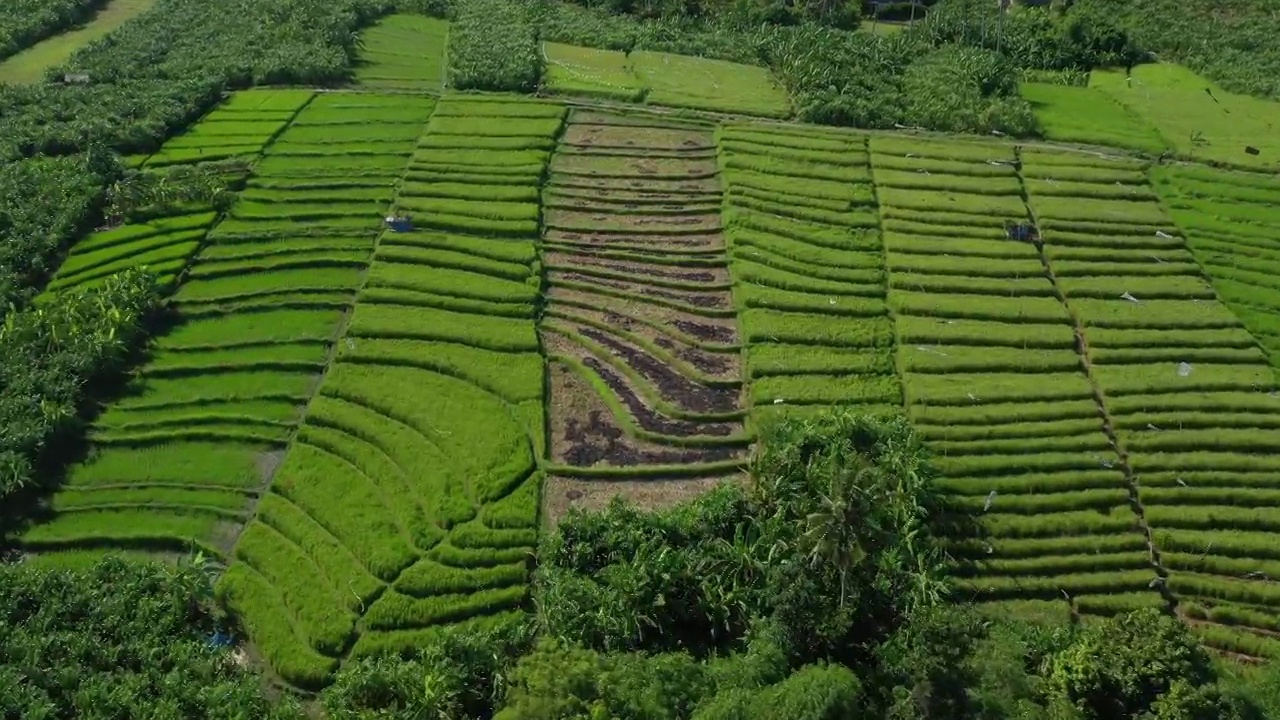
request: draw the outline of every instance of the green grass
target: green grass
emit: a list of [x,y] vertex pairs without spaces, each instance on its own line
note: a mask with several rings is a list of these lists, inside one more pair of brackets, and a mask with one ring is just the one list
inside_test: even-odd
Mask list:
[[1020,94],[1030,102],[1044,137],[1052,141],[1113,146],[1140,151],[1157,155],[1166,149],[1166,144],[1155,128],[1097,88],[1031,83],[1021,83]]
[[718,60],[636,50],[630,55],[636,74],[649,90],[645,100],[652,104],[783,118],[791,113],[787,95],[767,69]]
[[[1129,109],[1133,114],[1151,124],[1179,154],[1197,159],[1250,167],[1274,167],[1280,152],[1280,140],[1271,126],[1280,111],[1280,103],[1228,92],[1185,67],[1163,63],[1136,66],[1129,79],[1117,70],[1096,71],[1091,74],[1090,87],[1107,94]],[[1246,145],[1258,148],[1262,152],[1255,156],[1245,152]]]
[[361,32],[361,47],[355,63],[355,80],[359,85],[373,89],[404,90],[439,90],[443,87],[445,72],[445,49],[447,42],[449,23],[443,20],[410,14],[392,14]]

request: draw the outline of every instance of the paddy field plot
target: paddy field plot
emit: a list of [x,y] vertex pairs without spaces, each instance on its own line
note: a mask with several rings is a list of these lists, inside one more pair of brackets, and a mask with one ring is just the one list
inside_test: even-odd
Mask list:
[[[745,354],[753,419],[766,422],[777,415],[848,405],[876,413],[901,407],[902,389],[894,370],[894,335],[885,300],[886,284],[882,242],[865,138],[857,135],[727,124],[718,135],[725,190],[724,212],[735,300],[746,345]],[[845,176],[831,180],[832,172]]]
[[384,18],[361,32],[355,70],[355,80],[361,86],[378,90],[439,91],[443,86],[446,72],[445,54],[449,24],[444,20],[409,14],[394,14]]
[[253,89],[237,92],[185,132],[167,141],[158,151],[139,163],[144,168],[157,168],[165,166],[225,160],[235,158],[256,159],[268,143],[288,125],[313,96],[311,90],[274,90]]
[[[869,144],[881,214],[889,305],[895,321],[897,356],[907,413],[934,454],[940,488],[958,506],[980,515],[981,532],[953,537],[956,580],[961,596],[1007,609],[1057,603],[1065,613],[1064,592],[1082,612],[1108,614],[1134,606],[1161,604],[1160,595],[1148,585],[1157,577],[1138,517],[1129,506],[1130,492],[1120,457],[1104,429],[1103,416],[1078,350],[1075,325],[1035,244],[1009,239],[1003,223],[1028,221],[1013,147],[1000,144],[875,138]],[[930,176],[930,189],[916,189],[912,173]]]
[[[354,176],[347,164],[367,155],[327,155],[325,177],[340,179],[337,187],[291,165],[295,158],[306,158],[306,143],[294,143],[286,130],[271,147],[272,154],[255,168],[247,189],[201,244],[170,302],[172,319],[157,334],[148,361],[139,368],[119,397],[102,410],[89,430],[90,455],[69,470],[62,490],[51,497],[46,517],[19,538],[24,548],[42,555],[65,550],[132,548],[182,553],[194,545],[226,557],[274,473],[331,354],[333,342],[358,289],[385,212],[414,146],[413,140],[385,143],[379,156],[399,166],[379,176]],[[181,245],[182,233],[203,232],[211,214],[167,219],[90,236],[68,260],[55,282],[72,284],[113,263],[129,261],[138,244]],[[363,123],[367,140],[395,129],[381,122],[377,102],[348,94],[319,98],[297,117],[294,128],[328,120]],[[232,97],[226,111],[277,112],[281,99],[257,93]],[[433,100],[399,100],[397,107],[405,111],[416,107],[418,128],[427,120]],[[326,211],[319,215],[303,209],[322,201]],[[364,200],[349,200],[357,192],[373,193]],[[266,205],[276,209],[270,217],[259,212]]]
[[[551,162],[551,176],[543,194],[543,264],[546,286],[546,310],[540,328],[550,378],[548,409],[552,479],[547,490],[548,513],[556,516],[564,506],[599,494],[645,490],[609,481],[636,481],[637,487],[675,477],[708,478],[738,471],[752,438],[747,428],[738,331],[720,210],[722,191],[712,127],[672,125],[649,119],[592,112],[574,112]],[[704,484],[674,480],[669,487],[677,494]]]
[[647,91],[635,71],[632,60],[626,53],[619,51],[580,47],[558,43],[544,42],[543,47],[546,63],[546,69],[543,81],[544,88],[556,94],[575,95],[621,101],[640,102]]
[[1188,246],[1210,280],[1217,294],[1233,311],[1268,355],[1272,368],[1280,371],[1280,271],[1280,181],[1276,176],[1188,166],[1158,167],[1152,174],[1156,186],[1173,219],[1186,236]]
[[[1190,70],[1178,65],[1159,63],[1136,66],[1128,77],[1120,70],[1099,70],[1091,73],[1090,88],[1106,93],[1147,123],[1152,124],[1178,154],[1198,160],[1255,168],[1280,169],[1280,103],[1228,92]],[[1255,155],[1247,151],[1251,147],[1259,152]]]
[[[1162,573],[1164,591],[1179,601],[1179,610],[1202,619],[1239,618],[1209,630],[1204,642],[1225,650],[1248,653],[1255,644],[1244,631],[1253,616],[1276,614],[1278,601],[1265,578],[1272,565],[1271,554],[1250,549],[1263,544],[1258,533],[1276,532],[1274,477],[1280,445],[1280,399],[1266,355],[1230,308],[1214,292],[1196,258],[1179,228],[1154,195],[1117,200],[1108,197],[1113,184],[1085,180],[1094,168],[1114,169],[1116,162],[1087,156],[1068,166],[1070,155],[1025,151],[1020,154],[1031,210],[1042,228],[1046,264],[1077,323],[1095,391],[1122,458]],[[1079,166],[1078,178],[1059,194],[1052,186],[1030,187],[1031,178],[1041,174],[1069,180]],[[1118,214],[1117,202],[1133,205]]]
[[[49,292],[92,286],[116,272],[133,267],[147,267],[156,274],[162,287],[172,290],[218,219],[212,206],[176,207],[168,215],[93,233],[74,244],[47,286]],[[156,169],[175,164],[194,164],[238,158],[247,160],[258,157],[272,138],[286,126],[312,97],[310,90],[246,90],[235,93],[186,132],[169,140],[155,154],[138,158],[138,165]]]
[[[462,622],[493,623],[519,610],[526,602],[529,565],[535,543],[540,479],[536,459],[543,446],[543,367],[535,328],[538,186],[565,109],[537,101],[445,99],[413,144],[393,206],[415,216],[414,231],[381,235],[335,357],[253,520],[235,545],[233,564],[218,584],[219,593],[244,620],[260,650],[281,678],[301,687],[325,684],[341,657],[410,649],[438,627]],[[494,147],[486,128],[506,128],[499,139],[539,150]],[[305,175],[314,186],[343,177],[337,173]],[[455,120],[465,113],[472,130]],[[538,122],[519,124],[533,114]]]

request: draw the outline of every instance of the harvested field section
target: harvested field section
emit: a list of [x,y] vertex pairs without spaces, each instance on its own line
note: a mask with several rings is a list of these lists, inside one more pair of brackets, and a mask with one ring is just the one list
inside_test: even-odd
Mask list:
[[1210,623],[1273,633],[1280,599],[1271,589],[1274,536],[1280,530],[1275,513],[1280,395],[1274,379],[1280,348],[1280,281],[1275,280],[1280,263],[1280,222],[1267,222],[1280,198],[1280,183],[1270,176],[1187,167],[1154,168],[1152,175],[1172,219],[1163,232],[1186,246],[1206,275],[1217,297],[1188,297],[1179,308],[1169,299],[1147,314],[1140,305],[1130,309],[1133,325],[1146,320],[1161,327],[1178,354],[1151,341],[1134,355],[1132,368],[1119,368],[1111,382],[1125,393],[1115,401],[1130,418],[1113,409],[1141,475],[1141,497],[1170,575],[1168,584],[1198,628],[1211,628],[1204,641],[1226,650],[1250,654],[1251,640]]
[[[544,193],[543,266],[548,290],[540,337],[550,363],[549,450],[558,475],[587,480],[636,480],[633,486],[618,486],[622,494],[658,504],[662,497],[640,489],[640,480],[665,476],[708,477],[736,472],[752,439],[746,428],[738,331],[719,212],[720,194],[713,133],[709,129],[644,122],[640,118],[591,113],[572,117],[551,164],[552,175]],[[546,492],[549,511],[560,511],[584,494],[556,479]]]
[[873,190],[869,180],[847,182],[822,178],[822,171],[833,166],[852,167],[866,177],[868,171],[866,141],[862,136],[730,124],[721,130],[720,142],[726,192],[724,210],[736,299],[747,346],[746,354],[753,417],[761,422],[776,416],[832,406],[856,406],[872,412],[901,407],[901,387],[894,371],[893,332],[886,305],[884,261]]
[[[1024,223],[1029,215],[1014,184],[1020,181],[1014,149],[1008,145],[872,138],[870,148],[883,223],[890,306],[896,322],[897,365],[902,376],[908,414],[933,451],[942,489],[956,505],[980,515],[980,529],[958,531],[953,540],[956,579],[964,596],[1014,612],[1026,601],[1058,602],[1084,613],[1114,613],[1133,603],[1131,593],[1147,593],[1153,606],[1162,600],[1148,585],[1156,577],[1119,461],[1104,430],[1103,418],[1079,356],[1072,318],[1058,297],[1035,244],[1011,238],[1006,223]],[[920,183],[899,171],[926,162],[930,189],[919,189]]]
[[[484,128],[519,126],[518,117],[529,108],[558,109],[535,101],[444,100],[427,124],[393,200],[396,209],[418,215],[410,232],[383,232],[333,362],[281,466],[260,514],[235,546],[236,563],[220,588],[240,613],[268,629],[253,636],[279,673],[301,687],[325,682],[329,671],[314,663],[305,674],[289,671],[305,657],[334,658],[415,647],[423,635],[442,625],[494,618],[525,604],[529,561],[535,542],[540,479],[535,460],[543,444],[543,366],[535,327],[538,189],[549,151],[461,149],[482,144]],[[511,198],[491,207],[455,196],[462,186],[486,193],[484,177]],[[559,119],[551,117],[526,138],[512,131],[509,137],[550,145],[559,131]],[[468,134],[452,119],[455,102],[482,105],[471,112],[478,134]],[[499,211],[506,216],[534,219],[523,234],[490,224]],[[304,587],[320,587],[302,604],[293,592]],[[338,186],[331,205],[348,190]]]

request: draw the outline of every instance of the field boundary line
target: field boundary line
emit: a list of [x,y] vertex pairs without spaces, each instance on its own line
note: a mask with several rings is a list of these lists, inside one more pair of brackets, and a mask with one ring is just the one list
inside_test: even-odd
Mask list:
[[893,337],[893,372],[899,383],[901,400],[900,405],[906,418],[910,419],[905,386],[905,376],[902,368],[900,354],[900,344],[897,331],[898,327],[898,317],[893,305],[889,302],[890,284],[890,272],[887,260],[888,251],[885,245],[883,219],[881,212],[880,189],[876,179],[874,154],[870,145],[871,137],[867,136],[862,139],[867,156],[867,166],[872,192],[872,199],[875,204],[878,234],[880,242],[879,253],[883,287],[883,298],[886,314],[894,330]]
[[[1135,515],[1138,527],[1145,537],[1150,563],[1158,578],[1151,584],[1166,602],[1170,611],[1175,613],[1179,602],[1167,585],[1168,571],[1162,566],[1160,554],[1140,500],[1138,481],[1129,461],[1129,455],[1115,430],[1115,422],[1107,408],[1104,396],[1094,375],[1089,346],[1082,322],[1063,291],[1044,248],[1044,241],[1037,236],[1033,242],[1042,266],[1057,299],[1067,311],[1075,336],[1076,350],[1081,366],[1102,420],[1102,429],[1116,455],[1129,497],[1130,506]],[[1015,167],[1024,206],[1033,226],[1039,228],[1039,221],[1031,203],[1022,169],[1022,149],[1018,146],[1015,150]],[[1070,600],[1075,614],[1074,600]]]

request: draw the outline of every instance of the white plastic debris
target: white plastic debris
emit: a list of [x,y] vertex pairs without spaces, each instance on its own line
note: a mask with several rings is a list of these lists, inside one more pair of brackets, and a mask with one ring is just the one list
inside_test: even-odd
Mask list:
[[776,404],[781,404],[785,401],[781,398],[778,398],[774,399],[773,404],[778,405]]
[[1180,362],[1177,367],[1177,374],[1181,377],[1187,377],[1191,374],[1192,370],[1191,364],[1184,362]]
[[1164,264],[1166,261],[1159,257],[1153,255],[1152,258],[1154,260],[1158,263]]
[[1179,477],[1175,479],[1175,481],[1179,486],[1184,487],[1188,487],[1188,484],[1180,477]]
[[991,507],[997,495],[997,490],[992,490],[987,496],[983,508],[984,512],[988,511]]
[[835,298],[829,298],[829,304],[831,305],[835,305],[838,303],[837,302]]
[[1172,239],[1172,236],[1162,231],[1157,230],[1155,234],[1159,237],[1166,239]]
[[1136,303],[1141,303],[1138,299],[1127,291],[1120,296],[1123,299]]
[[976,396],[971,392],[967,393],[967,397],[972,401],[976,403],[977,402],[979,401],[978,397]]
[[1114,461],[1104,459],[1100,461],[1100,466],[1106,469],[1110,469],[1114,467]]
[[1147,428],[1154,431],[1160,431],[1161,429],[1153,424],[1148,422],[1147,427]]

